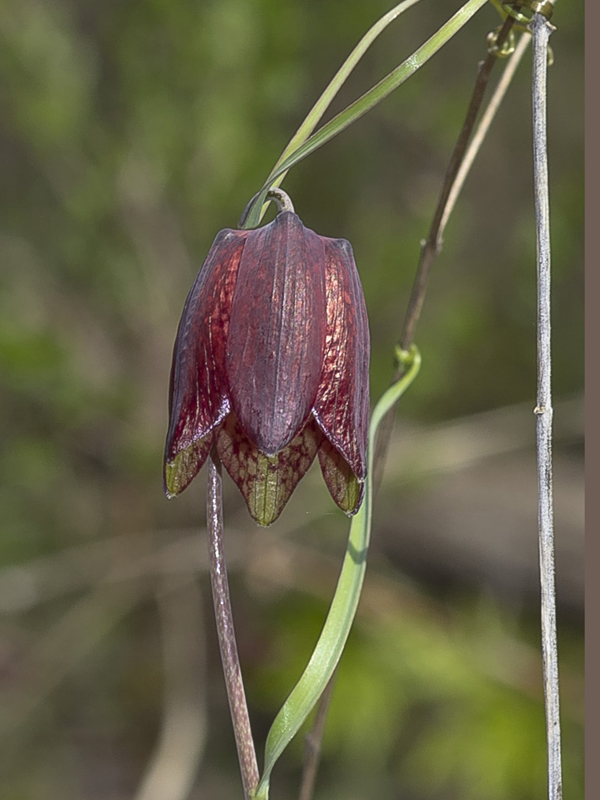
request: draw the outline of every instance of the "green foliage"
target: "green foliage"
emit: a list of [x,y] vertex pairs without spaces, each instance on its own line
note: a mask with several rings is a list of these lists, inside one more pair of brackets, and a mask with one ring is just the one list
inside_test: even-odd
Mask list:
[[[546,777],[544,718],[540,685],[523,683],[517,663],[526,663],[536,676],[541,669],[540,658],[525,629],[517,633],[489,602],[485,608],[464,608],[458,612],[425,604],[416,615],[400,605],[397,615],[359,616],[337,674],[324,745],[325,764],[336,785],[339,773],[344,773],[342,780],[351,788],[366,774],[371,775],[373,794],[387,798],[384,776],[391,770],[399,786],[420,796],[480,798],[486,800],[511,797],[526,800],[544,800]],[[255,688],[264,703],[277,703],[284,688],[295,680],[295,672],[310,648],[324,610],[306,602],[284,605],[278,613],[281,629],[271,665]],[[564,713],[566,780],[571,797],[582,798],[583,730],[568,713]],[[293,747],[297,761],[302,759],[302,747],[297,741]],[[572,665],[568,658],[562,663],[567,675]],[[365,593],[369,597],[369,578]]]

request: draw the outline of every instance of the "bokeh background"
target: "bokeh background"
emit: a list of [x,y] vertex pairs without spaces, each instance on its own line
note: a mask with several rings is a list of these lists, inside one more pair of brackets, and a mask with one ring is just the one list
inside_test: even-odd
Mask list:
[[[3,0],[0,10],[0,795],[7,800],[191,800],[242,796],[219,660],[206,569],[203,474],[177,501],[166,502],[160,485],[171,349],[183,300],[218,230],[233,226],[308,110],[358,39],[389,6],[384,0],[126,0]],[[335,686],[315,798],[353,800],[541,800],[545,795],[545,754],[539,633],[534,434],[536,306],[531,163],[530,56],[526,57],[465,189],[445,236],[416,338],[424,359],[421,377],[401,402],[374,519],[373,544],[362,602]],[[364,285],[372,333],[371,397],[377,399],[387,384],[419,253],[490,30],[500,21],[489,5],[426,66],[375,110],[293,170],[285,184],[304,223],[322,234],[351,239]],[[561,3],[556,11],[549,99],[554,285],[554,352],[557,578],[566,797],[582,799],[583,653],[583,309],[583,7]],[[333,591],[349,523],[334,507],[315,464],[272,529],[257,529],[228,478],[225,487],[227,549],[241,656],[259,754],[269,725],[308,660]],[[377,41],[332,107],[337,111],[410,55],[460,4],[431,0],[407,12]],[[283,756],[273,778],[272,798],[296,798],[304,745],[300,736]]]

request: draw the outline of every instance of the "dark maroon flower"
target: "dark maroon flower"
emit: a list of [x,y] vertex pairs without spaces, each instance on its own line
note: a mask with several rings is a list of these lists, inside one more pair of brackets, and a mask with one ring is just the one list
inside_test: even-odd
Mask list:
[[349,242],[320,236],[304,226],[296,214],[282,210],[270,224],[254,230],[223,230],[218,234],[186,300],[175,343],[170,388],[170,424],[166,442],[164,484],[169,498],[183,491],[199,471],[213,446],[243,495],[253,518],[264,526],[275,520],[317,454],[325,480],[334,501],[348,514],[356,513],[362,500],[365,479],[369,404],[368,400],[369,332],[363,293]]

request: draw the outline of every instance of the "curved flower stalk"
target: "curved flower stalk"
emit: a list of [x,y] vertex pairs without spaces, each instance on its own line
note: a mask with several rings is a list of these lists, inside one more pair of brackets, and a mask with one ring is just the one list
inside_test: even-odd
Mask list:
[[369,331],[363,293],[350,244],[345,240],[320,236],[304,226],[294,211],[282,210],[270,224],[254,230],[223,230],[218,234],[186,300],[175,343],[170,388],[170,424],[166,442],[164,480],[167,497],[182,493],[202,467],[212,446],[244,497],[253,518],[261,525],[269,525],[279,516],[295,487],[318,455],[325,482],[336,504],[350,516],[358,510],[364,493],[369,407]]

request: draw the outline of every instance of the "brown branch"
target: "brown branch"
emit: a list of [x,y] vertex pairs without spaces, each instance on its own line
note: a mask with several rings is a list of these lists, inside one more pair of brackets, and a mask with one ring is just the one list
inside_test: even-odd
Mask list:
[[337,673],[336,669],[320,698],[313,726],[305,740],[305,753],[299,800],[312,800],[318,767],[320,761],[322,741],[335,680]]
[[[422,246],[420,258],[407,309],[400,339],[400,346],[407,351],[413,343],[416,327],[420,318],[432,266],[435,259],[441,250],[443,235],[448,218],[446,210],[463,163],[497,56],[490,52],[485,60],[480,63],[475,85],[464,122],[450,160],[428,235]],[[394,421],[394,409],[391,409],[382,421],[377,436],[374,463],[374,485],[376,489],[380,484]],[[496,49],[500,49],[508,37],[515,21],[508,16],[499,32],[495,43]],[[403,376],[404,370],[401,365],[396,364],[391,382],[395,383]]]
[[227,693],[246,800],[250,799],[259,782],[259,774],[250,723],[235,634],[223,542],[222,486],[221,467],[215,452],[208,458],[207,497],[207,525],[211,582],[219,644]]

